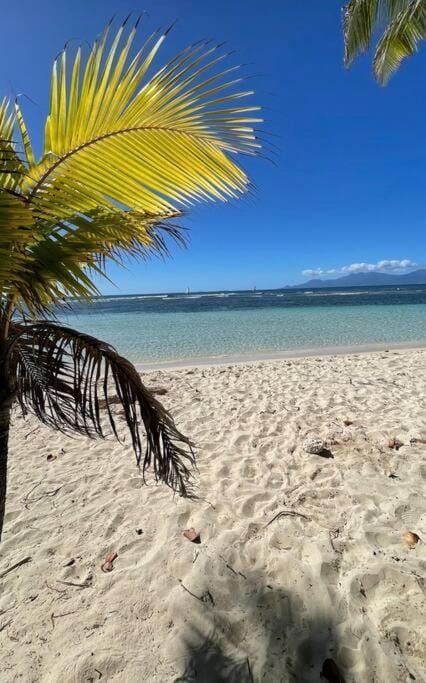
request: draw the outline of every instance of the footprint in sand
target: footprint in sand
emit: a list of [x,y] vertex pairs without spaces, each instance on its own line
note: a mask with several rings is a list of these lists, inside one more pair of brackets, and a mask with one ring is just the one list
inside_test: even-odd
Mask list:
[[120,512],[116,513],[111,520],[105,532],[105,538],[107,539],[111,537],[117,530],[123,521],[124,519],[124,514],[121,510]]
[[240,512],[243,517],[251,517],[255,516],[256,507],[257,507],[259,503],[263,503],[270,500],[270,494],[266,493],[259,493],[251,496],[246,499],[241,506]]

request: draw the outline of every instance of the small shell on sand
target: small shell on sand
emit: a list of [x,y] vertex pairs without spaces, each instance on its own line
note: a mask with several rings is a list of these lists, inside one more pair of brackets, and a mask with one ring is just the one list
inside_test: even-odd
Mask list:
[[414,549],[419,541],[420,540],[419,536],[415,533],[410,531],[407,531],[404,535],[404,539],[409,547],[410,549]]
[[324,441],[318,438],[307,438],[303,443],[303,448],[307,453],[314,454],[319,454],[325,449],[325,445]]

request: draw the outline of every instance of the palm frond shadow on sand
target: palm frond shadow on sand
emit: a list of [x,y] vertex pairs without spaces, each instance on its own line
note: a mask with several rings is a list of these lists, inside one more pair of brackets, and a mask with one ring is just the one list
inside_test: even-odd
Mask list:
[[[183,638],[185,652],[184,659],[186,663],[184,671],[173,683],[289,683],[327,682],[321,675],[323,662],[328,658],[336,659],[340,646],[336,625],[328,614],[308,613],[298,597],[284,591],[271,589],[265,584],[260,586],[257,581],[249,589],[250,597],[244,608],[250,631],[257,636],[250,638],[250,643],[231,636],[232,626],[230,621],[212,611],[207,628],[189,625]],[[351,678],[345,676],[345,682],[351,683]],[[194,609],[206,609],[195,605]]]

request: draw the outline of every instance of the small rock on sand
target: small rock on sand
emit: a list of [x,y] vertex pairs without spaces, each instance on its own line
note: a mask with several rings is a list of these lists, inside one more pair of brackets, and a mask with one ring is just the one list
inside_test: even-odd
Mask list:
[[325,448],[325,444],[323,440],[318,438],[307,438],[303,443],[303,448],[307,453],[314,454],[320,454]]

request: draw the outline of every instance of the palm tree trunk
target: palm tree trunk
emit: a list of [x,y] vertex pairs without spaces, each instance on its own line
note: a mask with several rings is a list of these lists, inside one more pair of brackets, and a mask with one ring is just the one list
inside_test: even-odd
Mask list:
[[11,378],[9,372],[8,353],[9,349],[8,340],[10,324],[15,306],[16,297],[11,295],[7,300],[5,307],[0,318],[0,542],[1,542],[5,513],[7,485],[7,473],[8,447],[11,411],[15,395],[14,386],[11,382]]
[[0,541],[1,541],[5,512],[5,508],[7,484],[7,472],[8,444],[11,410],[13,399],[13,393],[7,373],[7,365],[4,350],[3,353],[1,348],[4,344],[0,346]]
[[8,442],[10,421],[11,403],[10,401],[5,400],[0,403],[0,542],[1,540],[4,520],[7,485],[7,469],[8,447]]

